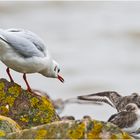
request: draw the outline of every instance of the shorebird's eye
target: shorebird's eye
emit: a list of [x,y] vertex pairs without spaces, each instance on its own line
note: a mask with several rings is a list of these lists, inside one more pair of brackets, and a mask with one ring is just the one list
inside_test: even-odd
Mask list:
[[139,109],[140,107],[140,105],[138,104],[137,105]]

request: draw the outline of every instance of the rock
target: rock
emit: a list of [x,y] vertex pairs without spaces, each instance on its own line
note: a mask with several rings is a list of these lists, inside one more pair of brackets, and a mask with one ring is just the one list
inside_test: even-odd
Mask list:
[[61,114],[65,107],[65,100],[64,100],[60,98],[56,99],[57,100],[52,100],[45,91],[37,90],[35,89],[33,90],[36,94],[45,96],[50,99],[57,113],[57,114]]
[[65,105],[65,101],[64,100],[60,98],[55,100],[52,100],[45,91],[38,90],[34,89],[33,91],[39,95],[41,95],[45,96],[50,99],[55,109],[55,110],[57,113],[58,114],[62,113],[63,109],[64,111]]
[[11,139],[134,139],[126,133],[124,132],[114,125],[110,123],[103,122],[95,120],[91,120],[86,118],[80,121],[79,120],[73,121],[75,120],[63,121],[54,122],[52,123],[43,125],[20,131],[21,132],[12,133],[8,134],[6,138]]
[[20,131],[21,129],[21,128],[16,122],[11,119],[7,117],[3,116],[0,115],[0,138],[4,138],[5,137],[7,133],[16,132]]
[[41,96],[34,93],[31,93],[27,91],[22,89],[18,84],[12,82],[8,82],[8,81],[4,79],[0,79],[0,114],[11,118],[19,124],[23,129],[25,128],[29,128],[33,126],[37,126],[43,124],[51,123],[51,122],[60,120],[59,116],[58,116],[50,99],[45,96]]

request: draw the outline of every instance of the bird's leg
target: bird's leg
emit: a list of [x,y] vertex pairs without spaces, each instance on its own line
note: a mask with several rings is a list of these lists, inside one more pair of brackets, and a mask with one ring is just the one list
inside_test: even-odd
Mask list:
[[11,82],[15,82],[14,81],[10,73],[10,70],[8,66],[6,70],[6,71],[9,77]]
[[27,86],[27,90],[30,92],[32,92],[31,88],[30,87],[26,78],[26,73],[24,73],[23,76],[23,78]]

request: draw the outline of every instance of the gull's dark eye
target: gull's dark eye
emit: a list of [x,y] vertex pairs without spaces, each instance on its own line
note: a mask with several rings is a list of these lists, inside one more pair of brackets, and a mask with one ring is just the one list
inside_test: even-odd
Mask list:
[[60,70],[58,67],[58,72],[59,74]]

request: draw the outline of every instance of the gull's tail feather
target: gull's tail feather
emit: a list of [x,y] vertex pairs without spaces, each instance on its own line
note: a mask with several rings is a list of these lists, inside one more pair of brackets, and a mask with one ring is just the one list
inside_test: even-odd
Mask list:
[[116,102],[117,102],[119,97],[120,97],[122,96],[117,93],[118,92],[112,91],[104,91],[106,92],[101,92],[93,94],[92,94],[81,96],[76,97],[80,100],[88,101],[98,103],[103,103],[103,102],[108,104],[113,107],[116,108]]

